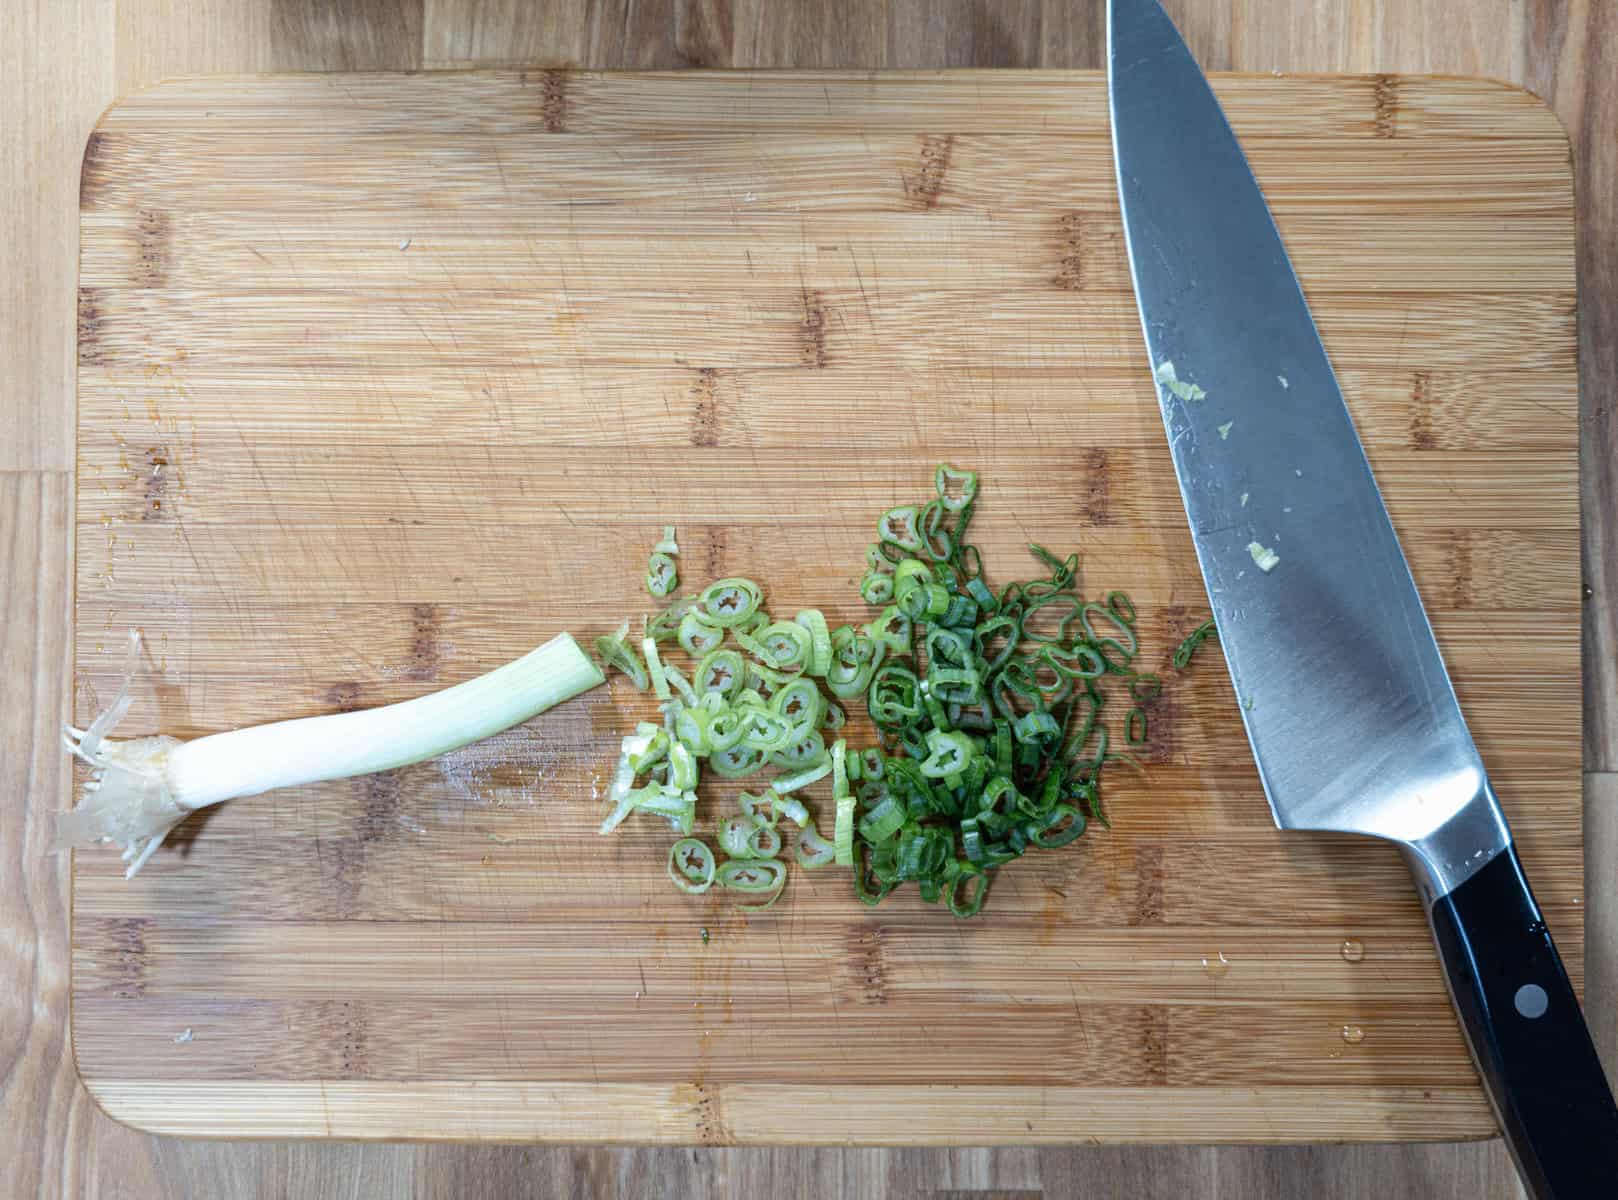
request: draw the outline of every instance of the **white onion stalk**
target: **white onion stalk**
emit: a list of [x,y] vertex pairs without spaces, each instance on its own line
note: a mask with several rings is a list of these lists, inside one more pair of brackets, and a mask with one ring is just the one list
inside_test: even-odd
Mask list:
[[124,680],[112,703],[84,730],[67,725],[63,736],[68,749],[94,769],[79,806],[61,816],[56,837],[61,847],[110,841],[122,847],[130,878],[148,861],[174,826],[192,812],[231,799],[289,787],[395,769],[429,759],[496,734],[604,682],[603,673],[566,633],[490,673],[428,695],[375,709],[290,720],[206,736],[187,742],[161,735],[113,741],[107,736],[131,708],[130,688],[138,661],[139,633],[132,630]]

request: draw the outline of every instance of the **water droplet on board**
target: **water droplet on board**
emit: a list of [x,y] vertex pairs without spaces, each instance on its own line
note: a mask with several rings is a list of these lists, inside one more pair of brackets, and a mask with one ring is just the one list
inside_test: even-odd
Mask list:
[[1365,948],[1363,943],[1357,939],[1351,938],[1343,940],[1340,949],[1340,955],[1346,961],[1353,963],[1361,962],[1365,955]]
[[1215,979],[1224,977],[1230,969],[1230,963],[1221,950],[1215,959],[1202,958],[1202,965],[1205,972]]
[[1350,1044],[1359,1044],[1364,1040],[1365,1034],[1361,1027],[1352,1025],[1345,1025],[1342,1030],[1342,1037],[1344,1041]]

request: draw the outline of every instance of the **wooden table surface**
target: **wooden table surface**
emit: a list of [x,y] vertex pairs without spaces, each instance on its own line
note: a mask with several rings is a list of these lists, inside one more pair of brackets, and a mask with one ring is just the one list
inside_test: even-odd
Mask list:
[[[931,1150],[659,1150],[178,1142],[135,1133],[102,1116],[77,1081],[66,1039],[68,983],[66,861],[47,855],[48,813],[64,799],[68,767],[55,733],[66,710],[78,165],[89,126],[116,95],[175,73],[423,68],[519,63],[610,68],[704,66],[772,67],[1101,66],[1101,0],[687,0],[526,3],[510,0],[12,0],[0,12],[0,363],[0,712],[0,979],[0,1099],[9,1145],[0,1159],[0,1195],[237,1196],[414,1195],[744,1195],[899,1197],[1505,1197],[1519,1192],[1500,1143],[1394,1147]],[[1618,376],[1618,12],[1604,0],[1171,0],[1169,6],[1208,69],[1466,73],[1508,78],[1545,95],[1569,128],[1578,165],[1584,410],[1588,1009],[1604,1052],[1618,1051],[1618,711],[1612,699],[1618,648],[1613,379]]]

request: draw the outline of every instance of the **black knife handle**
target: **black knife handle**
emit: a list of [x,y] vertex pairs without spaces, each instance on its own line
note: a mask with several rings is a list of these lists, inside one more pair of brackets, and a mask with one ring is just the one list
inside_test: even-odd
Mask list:
[[1432,905],[1431,922],[1453,998],[1486,1089],[1529,1193],[1538,1200],[1609,1200],[1618,1195],[1618,1110],[1571,985],[1513,847],[1509,846],[1475,874]]

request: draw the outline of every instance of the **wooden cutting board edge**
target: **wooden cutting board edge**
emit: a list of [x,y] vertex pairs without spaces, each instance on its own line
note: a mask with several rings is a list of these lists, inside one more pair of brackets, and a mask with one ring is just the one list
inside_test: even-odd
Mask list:
[[[458,1081],[402,1083],[337,1081],[161,1082],[95,1078],[79,1073],[98,1106],[116,1121],[150,1132],[186,1137],[452,1141],[830,1145],[874,1144],[862,1132],[886,1110],[896,1125],[919,1124],[919,1135],[885,1144],[1349,1142],[1395,1140],[1481,1140],[1498,1135],[1480,1089],[1381,1087],[1041,1089],[1039,1119],[999,1110],[1011,1095],[1026,1100],[1026,1088],[940,1087],[858,1088],[865,1103],[842,1105],[822,1087],[739,1085],[597,1085]],[[1313,75],[1288,77],[1329,82],[1357,79],[1376,90],[1381,121],[1382,93],[1406,82],[1465,83],[1520,96],[1567,138],[1555,114],[1534,95],[1509,83],[1465,77]],[[159,102],[174,91],[276,77],[176,77],[121,99],[105,111],[86,147],[87,170],[99,136],[131,102]],[[846,1111],[844,1123],[819,1124],[805,1136],[801,1105],[813,1100],[822,1111]],[[1090,72],[883,72],[913,79],[968,75],[1094,75]],[[782,71],[688,74],[850,79],[867,73]],[[1222,73],[1212,80],[1221,93],[1270,80],[1261,74]],[[599,77],[602,73],[552,70],[547,77]],[[420,74],[458,76],[470,73],[453,70]]]

